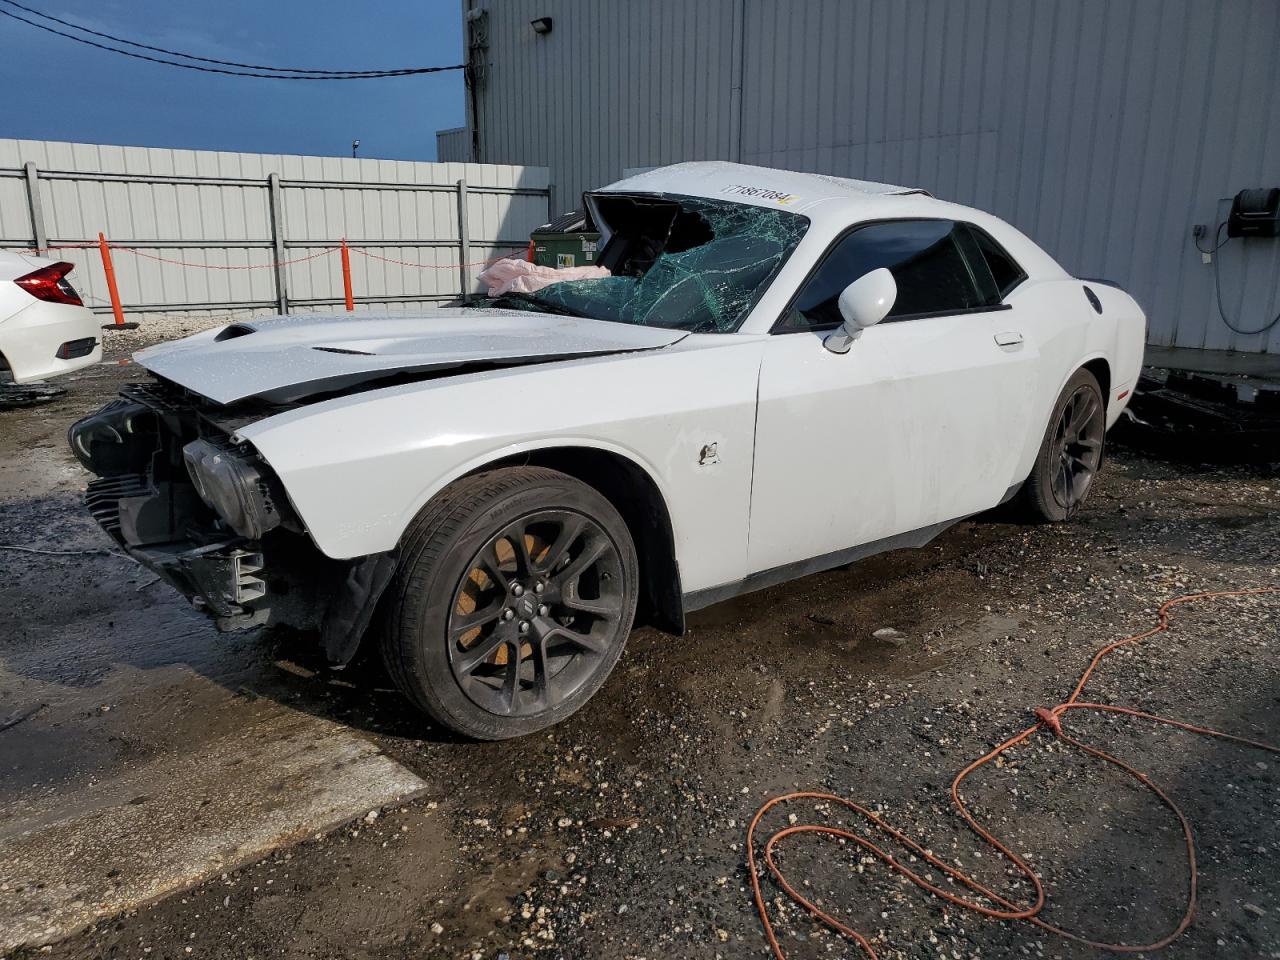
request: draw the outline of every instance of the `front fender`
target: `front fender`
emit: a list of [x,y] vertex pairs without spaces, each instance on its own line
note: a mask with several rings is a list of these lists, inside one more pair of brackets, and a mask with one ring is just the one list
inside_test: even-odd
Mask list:
[[[667,349],[451,376],[333,399],[256,422],[241,431],[276,472],[312,539],[324,554],[339,560],[391,550],[417,512],[447,484],[492,462],[549,447],[588,447],[626,457],[651,477],[668,504],[678,560],[688,591],[741,576],[745,556],[759,343],[720,336],[711,349]],[[715,463],[700,463],[699,450],[716,443]]]

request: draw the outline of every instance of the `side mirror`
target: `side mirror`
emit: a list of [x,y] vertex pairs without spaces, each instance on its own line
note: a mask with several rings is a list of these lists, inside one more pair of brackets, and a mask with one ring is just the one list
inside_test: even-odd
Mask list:
[[841,293],[838,299],[838,307],[843,320],[841,328],[828,336],[823,342],[829,351],[840,354],[846,353],[864,329],[881,321],[893,307],[897,293],[896,283],[890,271],[882,267],[869,272],[848,285]]

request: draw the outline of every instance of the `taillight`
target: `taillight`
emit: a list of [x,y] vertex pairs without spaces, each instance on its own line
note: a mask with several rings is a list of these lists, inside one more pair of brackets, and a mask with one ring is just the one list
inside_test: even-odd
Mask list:
[[72,305],[83,306],[83,301],[66,277],[75,266],[68,262],[58,262],[18,278],[14,282],[36,298],[42,301]]

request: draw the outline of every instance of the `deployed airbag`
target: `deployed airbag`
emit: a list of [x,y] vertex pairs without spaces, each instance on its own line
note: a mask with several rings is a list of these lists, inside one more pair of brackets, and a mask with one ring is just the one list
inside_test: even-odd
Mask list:
[[493,263],[479,275],[478,280],[487,286],[488,297],[496,297],[511,293],[533,293],[551,284],[572,280],[596,279],[610,276],[610,271],[600,266],[591,266],[556,268],[532,263],[522,259],[506,258]]

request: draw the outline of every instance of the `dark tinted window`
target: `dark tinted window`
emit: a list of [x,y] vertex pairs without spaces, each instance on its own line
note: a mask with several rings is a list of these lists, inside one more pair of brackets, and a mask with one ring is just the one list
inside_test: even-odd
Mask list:
[[971,234],[986,262],[1002,300],[1015,287],[1026,278],[1026,274],[1018,264],[1000,245],[981,229],[970,227]]
[[874,269],[887,266],[897,282],[898,296],[885,322],[920,315],[963,311],[989,304],[991,299],[981,293],[958,244],[968,240],[963,226],[950,221],[920,220],[877,223],[860,228],[837,241],[813,276],[808,280],[782,324],[782,329],[808,329],[837,325],[841,322],[837,302],[840,293],[850,283]]

